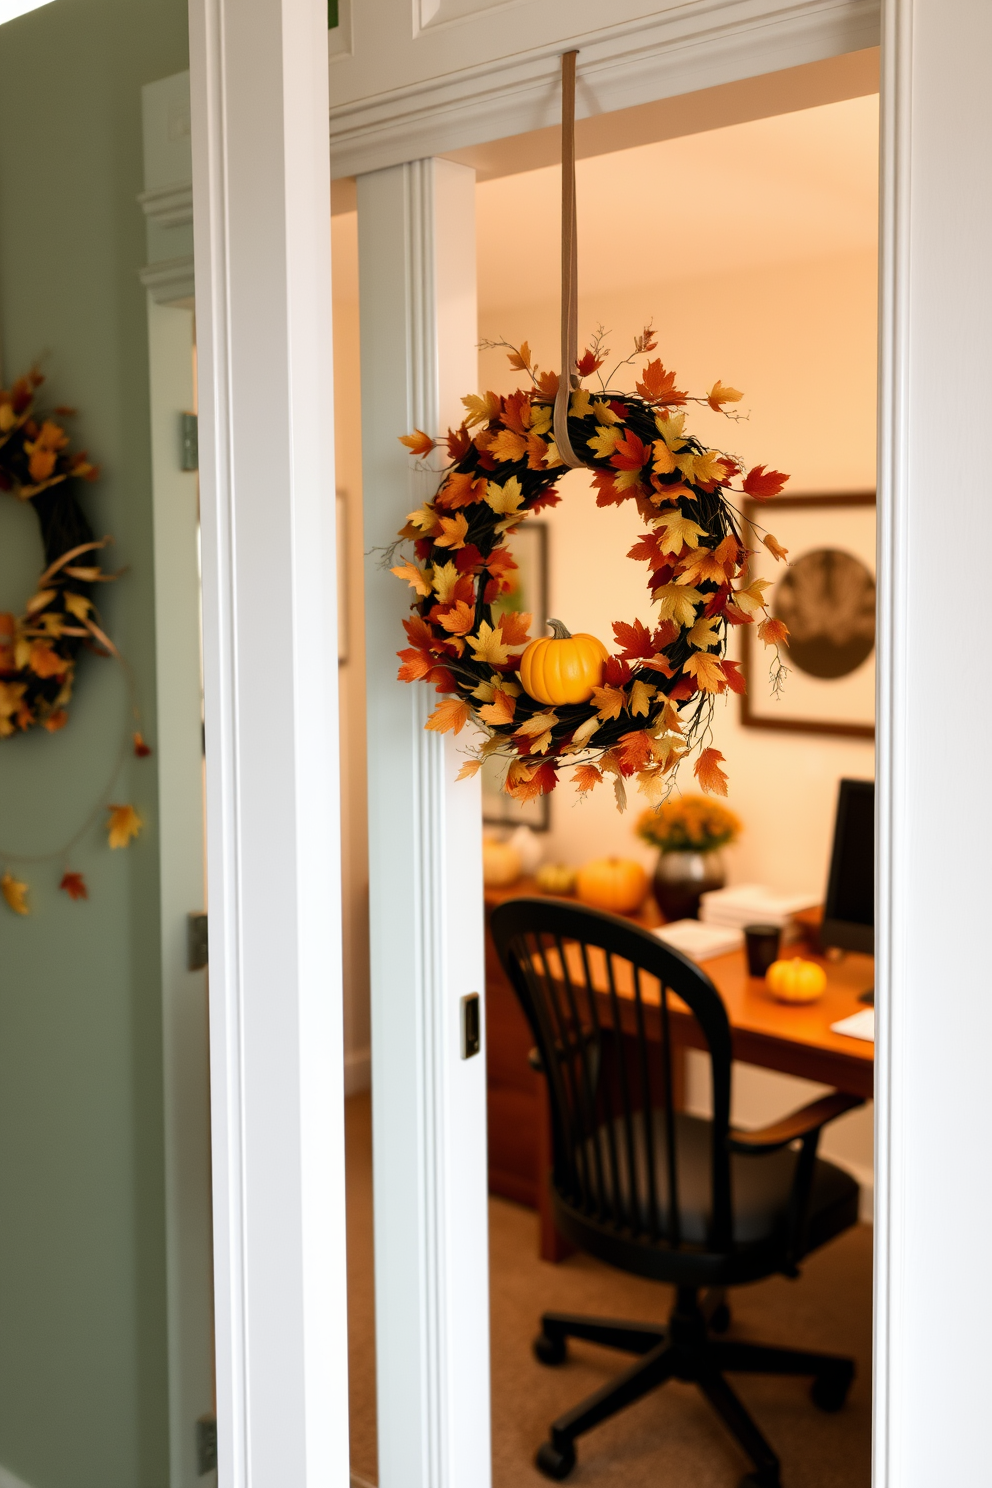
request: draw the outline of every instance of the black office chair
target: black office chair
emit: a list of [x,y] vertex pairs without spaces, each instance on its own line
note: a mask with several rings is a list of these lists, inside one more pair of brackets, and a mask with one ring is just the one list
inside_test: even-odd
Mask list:
[[[780,1488],[779,1459],[725,1379],[724,1371],[813,1376],[812,1401],[824,1411],[840,1410],[855,1372],[851,1359],[720,1339],[731,1321],[723,1289],[780,1273],[796,1277],[800,1259],[857,1222],[859,1191],[853,1178],[815,1155],[821,1128],[862,1101],[836,1092],[761,1131],[742,1133],[729,1127],[732,1051],[728,1016],[716,988],[699,967],[630,921],[543,897],[507,901],[492,912],[491,929],[499,955],[528,1019],[537,1046],[531,1059],[547,1078],[553,1127],[552,1203],[557,1229],[573,1245],[622,1270],[676,1285],[676,1299],[667,1326],[546,1312],[534,1348],[539,1361],[552,1366],[565,1360],[567,1337],[584,1339],[639,1356],[619,1377],[554,1422],[535,1460],[544,1475],[560,1481],[575,1467],[577,1437],[671,1378],[696,1382],[754,1465],[741,1487]],[[671,995],[689,1007],[711,1061],[713,1117],[707,1121],[674,1108],[672,1074]]]

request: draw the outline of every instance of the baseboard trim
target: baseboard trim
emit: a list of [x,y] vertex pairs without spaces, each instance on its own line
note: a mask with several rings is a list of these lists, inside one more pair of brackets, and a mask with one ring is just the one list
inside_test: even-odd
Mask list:
[[[371,1082],[371,1048],[368,1047],[346,1053],[344,1061],[344,1085],[346,1097],[353,1095],[370,1088]],[[6,1487],[0,1480],[0,1488]]]

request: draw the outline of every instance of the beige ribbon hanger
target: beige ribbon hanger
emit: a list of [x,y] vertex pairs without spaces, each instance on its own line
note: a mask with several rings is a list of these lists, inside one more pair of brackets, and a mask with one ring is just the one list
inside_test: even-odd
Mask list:
[[556,447],[563,462],[574,469],[584,467],[587,462],[576,455],[570,441],[567,423],[571,391],[579,384],[575,372],[577,357],[577,234],[575,156],[575,87],[577,50],[561,55],[562,131],[562,203],[561,348],[561,371],[554,409],[553,428]]

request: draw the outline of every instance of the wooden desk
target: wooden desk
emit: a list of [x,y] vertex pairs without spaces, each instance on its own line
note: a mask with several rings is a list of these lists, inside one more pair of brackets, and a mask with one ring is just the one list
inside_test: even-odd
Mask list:
[[[761,979],[749,979],[743,950],[705,962],[703,968],[719,990],[729,1014],[735,1060],[795,1075],[864,1097],[872,1096],[874,1045],[830,1032],[830,1024],[864,1007],[857,996],[873,983],[873,958],[852,953],[837,962],[822,961],[829,981],[822,1001],[802,1008],[774,1002]],[[564,1252],[550,1230],[543,1175],[550,1164],[549,1129],[544,1082],[526,1063],[533,1038],[486,931],[486,1022],[490,1191],[542,1211],[542,1256],[559,1260]],[[486,911],[505,900],[538,892],[532,881],[524,879],[509,888],[485,891]],[[684,1047],[702,1047],[701,1034],[692,1017],[677,1019]],[[632,920],[651,929],[663,922],[652,900]],[[796,953],[810,954],[804,945]]]

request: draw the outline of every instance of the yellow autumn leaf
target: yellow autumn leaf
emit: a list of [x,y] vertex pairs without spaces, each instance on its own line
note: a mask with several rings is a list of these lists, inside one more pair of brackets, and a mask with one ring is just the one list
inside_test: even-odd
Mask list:
[[45,608],[56,595],[57,590],[49,589],[43,589],[34,594],[28,601],[26,607],[26,614],[33,615]]
[[126,848],[133,838],[137,837],[143,824],[135,809],[129,805],[111,805],[106,808],[111,813],[108,825],[108,841],[111,849]]
[[558,715],[552,710],[536,714],[519,725],[515,733],[528,738],[536,737],[553,728],[559,722]]
[[488,481],[484,500],[499,515],[513,514],[517,512],[523,500],[523,492],[519,479],[514,475],[501,485],[492,481]]
[[509,647],[503,644],[503,635],[501,626],[491,627],[487,621],[481,621],[478,636],[468,638],[468,643],[473,649],[473,656],[476,661],[495,666],[504,665],[509,658]]
[[600,399],[593,402],[592,407],[592,412],[600,425],[607,426],[623,423],[621,416],[615,412],[605,400]]
[[676,462],[685,480],[698,484],[708,484],[719,481],[725,477],[724,469],[720,462],[722,455],[717,450],[709,450],[698,455],[688,451],[678,455]]
[[651,768],[637,773],[637,789],[646,797],[651,807],[660,805],[672,788],[671,783],[666,777],[666,771],[662,766],[656,765]]
[[676,453],[685,447],[686,440],[682,437],[682,433],[686,417],[685,413],[672,413],[668,416],[658,413],[655,418],[656,427],[664,442],[670,450]]
[[390,569],[392,574],[408,582],[419,596],[426,597],[431,594],[431,583],[428,571],[411,562]]
[[456,777],[456,782],[473,777],[482,769],[482,759],[468,759],[461,767]]
[[675,455],[663,440],[653,442],[654,459],[652,468],[655,473],[661,475],[673,474],[678,468]]
[[512,430],[503,428],[499,431],[491,441],[488,447],[488,452],[497,460],[501,462],[517,462],[526,456],[528,449],[528,442],[527,437]]
[[463,548],[468,534],[468,522],[463,511],[458,511],[454,517],[440,517],[439,521],[441,530],[441,534],[434,539],[435,547],[446,547],[452,550]]
[[609,686],[599,686],[593,688],[593,704],[596,709],[600,720],[607,721],[618,718],[627,701],[623,691]]
[[584,388],[578,388],[572,392],[569,405],[569,415],[580,419],[588,416],[591,410],[591,394]]
[[500,413],[501,407],[501,401],[498,394],[491,392],[487,392],[482,395],[469,395],[461,398],[467,413],[466,424],[469,429],[480,423],[488,423]]
[[91,601],[84,595],[74,591],[67,590],[64,595],[64,605],[66,610],[80,620],[84,620],[92,607]]
[[725,690],[726,680],[719,658],[710,652],[695,651],[684,661],[683,668],[686,673],[694,677],[701,691],[716,693]]
[[687,638],[690,645],[699,650],[706,650],[717,642],[719,621],[718,616],[699,618],[688,633]]
[[755,579],[746,588],[736,591],[733,597],[735,605],[746,614],[751,615],[767,607],[763,592],[771,586],[771,581],[764,579]]
[[743,397],[743,393],[731,386],[723,385],[721,381],[717,380],[707,394],[707,402],[714,411],[719,411],[724,403],[737,402]]
[[612,455],[619,441],[623,438],[625,431],[622,427],[600,427],[591,438],[587,440],[587,444],[597,456],[607,459]]
[[18,915],[27,916],[30,912],[26,899],[28,884],[13,877],[9,872],[5,872],[0,880],[0,892],[11,910]]
[[646,715],[650,712],[650,701],[656,694],[658,688],[637,678],[632,685],[629,710],[633,716]]
[[659,606],[659,616],[661,620],[671,619],[683,628],[693,625],[695,620],[695,608],[703,599],[703,595],[693,587],[680,585],[676,583],[668,583],[654,590],[654,597]]
[[431,573],[433,591],[441,605],[449,602],[452,592],[460,577],[459,573],[453,560],[449,560],[446,564],[435,566]]
[[438,516],[429,504],[424,503],[418,510],[407,515],[407,522],[425,534],[429,534],[436,530],[438,523]]
[[680,511],[674,510],[661,516],[655,525],[661,532],[659,542],[662,552],[673,554],[679,553],[684,545],[692,549],[697,548],[699,537],[704,536],[706,530],[693,520],[682,515]]

